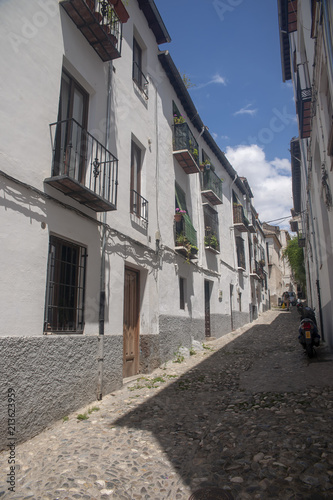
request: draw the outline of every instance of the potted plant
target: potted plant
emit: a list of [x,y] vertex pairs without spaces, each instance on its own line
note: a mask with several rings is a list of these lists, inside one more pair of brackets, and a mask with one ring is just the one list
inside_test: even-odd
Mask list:
[[218,241],[216,236],[215,235],[205,236],[205,247],[211,248],[215,250],[219,249],[218,248]]
[[109,4],[110,3],[113,5],[120,22],[125,23],[126,23],[129,18],[129,15],[122,0],[109,0]]
[[174,114],[174,124],[180,124],[185,123],[185,120],[183,116],[182,115],[178,116],[177,114]]
[[185,210],[182,210],[178,208],[177,209],[176,207],[175,212],[174,218],[175,222],[180,222],[181,220],[183,215],[187,213],[186,212]]
[[95,0],[86,0],[86,3],[90,10],[93,12],[95,11]]
[[209,170],[211,166],[210,161],[206,159],[205,161],[204,159],[204,161],[200,163],[200,171],[203,172],[205,171],[203,170]]
[[194,245],[192,245],[184,234],[183,232],[176,234],[176,247],[182,247],[184,253],[186,258],[186,262],[190,263],[188,262],[191,260],[189,259],[194,257],[197,253],[198,252],[198,248]]

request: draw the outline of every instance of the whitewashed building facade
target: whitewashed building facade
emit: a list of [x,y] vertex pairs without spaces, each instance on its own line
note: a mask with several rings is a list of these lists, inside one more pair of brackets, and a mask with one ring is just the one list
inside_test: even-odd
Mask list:
[[[250,321],[268,308],[267,265],[262,230],[251,202],[252,194],[247,183],[239,177],[202,122],[169,53],[160,51],[158,46],[171,40],[153,1],[134,0],[128,3],[81,0],[19,0],[0,4],[2,79],[0,121],[1,278],[0,301],[1,389],[15,388],[21,412],[17,438],[23,439],[34,435],[52,421],[120,387],[123,379],[141,372],[148,372],[171,358],[180,346],[190,347],[193,339],[202,341],[207,337],[218,337]],[[1,430],[6,426],[6,414],[0,409]],[[175,213],[182,212],[181,221],[175,222]]]
[[299,128],[299,137],[291,139],[291,154],[294,208],[293,213],[298,232],[299,245],[304,248],[305,264],[307,280],[307,298],[309,305],[316,308],[318,320],[320,321],[322,337],[333,347],[332,312],[333,277],[332,268],[333,259],[332,248],[333,222],[332,199],[333,126],[332,117],[333,75],[333,9],[332,2],[325,0],[315,2],[310,0],[298,1],[286,1],[278,0],[283,81],[292,80],[294,89]]

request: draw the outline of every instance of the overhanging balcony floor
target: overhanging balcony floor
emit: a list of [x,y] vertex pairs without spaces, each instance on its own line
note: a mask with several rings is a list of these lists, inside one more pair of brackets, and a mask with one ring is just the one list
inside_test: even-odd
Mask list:
[[218,205],[223,203],[222,201],[213,190],[204,190],[200,193],[213,205]]
[[96,16],[100,13],[93,13],[89,8],[87,4],[84,0],[62,0],[60,3],[61,5],[78,28],[103,61],[109,61],[121,57],[121,53],[116,46],[120,46],[121,40],[118,39],[113,35],[106,32],[109,27],[101,25],[97,17]]
[[196,162],[191,154],[189,150],[177,150],[179,151],[174,151],[173,154],[177,160],[179,164],[184,170],[186,174],[198,173],[200,170]]
[[45,179],[45,183],[51,186],[60,191],[64,194],[74,199],[80,203],[88,207],[97,212],[104,212],[109,211],[116,210],[116,206],[94,192],[87,188],[76,180],[73,179],[68,176],[64,175],[60,175]]

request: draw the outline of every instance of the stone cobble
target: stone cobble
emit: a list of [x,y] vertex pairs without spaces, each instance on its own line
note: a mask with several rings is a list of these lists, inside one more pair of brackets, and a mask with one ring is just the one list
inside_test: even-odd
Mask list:
[[142,375],[126,384],[122,389],[68,416],[29,441],[16,446],[15,492],[8,491],[7,475],[9,471],[8,449],[0,454],[0,499],[35,500],[79,499],[94,500],[186,500],[198,489],[215,487],[223,490],[235,499],[333,499],[333,376],[332,356],[325,344],[318,348],[316,357],[309,361],[297,340],[298,319],[296,309],[289,311],[267,311],[257,320],[219,339],[206,342],[203,349],[185,359],[178,355],[177,362],[170,362],[148,375]]

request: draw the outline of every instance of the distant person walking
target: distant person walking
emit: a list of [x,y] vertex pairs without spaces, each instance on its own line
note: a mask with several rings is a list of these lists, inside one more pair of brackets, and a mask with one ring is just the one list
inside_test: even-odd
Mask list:
[[290,303],[289,292],[285,291],[287,292],[284,292],[283,297],[283,302],[288,311],[289,311]]

